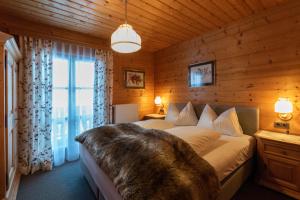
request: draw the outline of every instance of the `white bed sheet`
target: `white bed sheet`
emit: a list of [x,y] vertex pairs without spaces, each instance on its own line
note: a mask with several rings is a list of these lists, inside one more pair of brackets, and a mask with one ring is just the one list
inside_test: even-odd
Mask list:
[[204,152],[202,158],[209,162],[215,169],[220,182],[229,175],[236,169],[245,162],[252,157],[255,149],[256,143],[254,137],[248,135],[244,135],[240,137],[235,137],[224,135],[222,135],[217,141]]
[[155,119],[151,119],[147,120],[141,121],[132,122],[135,124],[147,129],[155,129],[162,130],[169,129],[175,127],[174,123],[173,122],[165,121],[167,120]]

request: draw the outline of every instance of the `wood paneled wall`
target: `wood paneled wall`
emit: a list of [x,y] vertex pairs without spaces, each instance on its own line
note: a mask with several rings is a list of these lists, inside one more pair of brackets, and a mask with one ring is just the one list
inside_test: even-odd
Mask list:
[[0,15],[0,31],[14,35],[26,35],[30,36],[56,40],[88,46],[93,48],[110,49],[108,40],[93,36],[86,34],[57,27],[35,22],[33,22],[17,17],[6,15],[2,15],[2,12]]
[[[127,54],[122,54],[114,53],[114,67],[113,104],[118,104],[137,103],[139,106],[139,117],[142,118],[146,114],[153,113],[154,105],[154,89],[153,56],[151,53],[143,52],[137,52],[139,53]],[[132,69],[141,70],[145,71],[145,89],[129,89],[125,88],[125,82],[124,84],[125,79],[124,72],[125,69]]]
[[[141,118],[145,115],[153,112],[154,90],[153,60],[153,54],[141,51],[143,52],[125,55],[114,53],[114,79],[113,104],[138,103],[140,108],[140,112],[139,114]],[[37,23],[32,23],[22,19],[9,16],[0,17],[0,30],[15,35],[26,35],[51,39],[74,43],[95,48],[110,49],[108,40],[105,40],[88,35],[55,27]],[[126,89],[124,85],[124,69],[136,69],[145,70],[146,74],[146,85],[145,89]]]
[[[292,1],[288,4],[245,19],[224,28],[156,52],[154,56],[155,63],[155,95],[162,95],[164,103],[175,102],[185,102],[189,100],[195,103],[212,103],[234,105],[258,106],[260,109],[260,128],[268,130],[275,130],[273,127],[273,122],[278,119],[276,113],[274,113],[274,104],[278,97],[289,97],[294,104],[294,117],[290,123],[292,133],[296,134],[300,134],[300,43],[300,1]],[[193,63],[209,61],[216,60],[216,84],[213,86],[206,86],[198,88],[188,88],[188,65]]]

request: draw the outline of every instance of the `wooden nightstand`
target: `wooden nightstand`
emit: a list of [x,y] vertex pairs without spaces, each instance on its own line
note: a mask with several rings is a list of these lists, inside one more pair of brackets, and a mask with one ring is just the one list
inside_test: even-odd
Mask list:
[[167,115],[157,114],[147,114],[149,115],[145,115],[143,119],[145,120],[152,119],[163,119],[161,120],[165,119],[165,116]]
[[257,137],[258,157],[258,183],[262,185],[278,191],[293,197],[300,200],[300,136],[290,135],[279,133],[272,132],[268,131],[260,131],[254,135]]

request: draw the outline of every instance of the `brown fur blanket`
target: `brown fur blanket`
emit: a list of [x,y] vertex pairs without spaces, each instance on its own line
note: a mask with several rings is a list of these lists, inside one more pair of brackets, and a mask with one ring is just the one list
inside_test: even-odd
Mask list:
[[126,200],[199,200],[216,199],[219,191],[219,182],[216,174],[214,170],[207,161],[199,157],[187,143],[180,139],[163,131],[142,128],[134,124],[118,124],[120,125],[104,126],[89,130],[76,137],[76,140],[84,145],[94,158],[100,167],[110,178],[123,199]]

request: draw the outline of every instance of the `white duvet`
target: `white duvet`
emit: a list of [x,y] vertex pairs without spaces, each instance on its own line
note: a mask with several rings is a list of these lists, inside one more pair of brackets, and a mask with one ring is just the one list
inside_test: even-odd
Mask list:
[[195,126],[178,126],[173,128],[163,130],[171,134],[180,138],[189,144],[193,149],[199,156],[202,156],[204,151],[214,143],[220,138],[220,133],[210,129],[205,129]]
[[196,151],[198,155],[203,156],[202,152],[203,152],[210,146],[219,138],[221,134],[220,133],[210,129],[201,128],[196,126],[175,126],[173,122],[162,120],[151,119],[149,120],[133,122],[136,124],[144,128],[150,129],[154,129],[163,130],[171,134],[180,138],[186,142],[191,145],[192,148]]
[[235,137],[224,135],[212,130],[208,129],[201,128],[196,126],[176,126],[171,122],[163,120],[147,120],[143,121],[135,122],[135,124],[139,125],[145,128],[151,128],[156,129],[163,130],[180,138],[187,142],[199,156],[206,160],[213,166],[217,173],[219,180],[221,181],[230,174],[242,164],[246,161],[253,156],[253,154],[255,147],[255,140],[252,136],[244,135],[239,137]]

